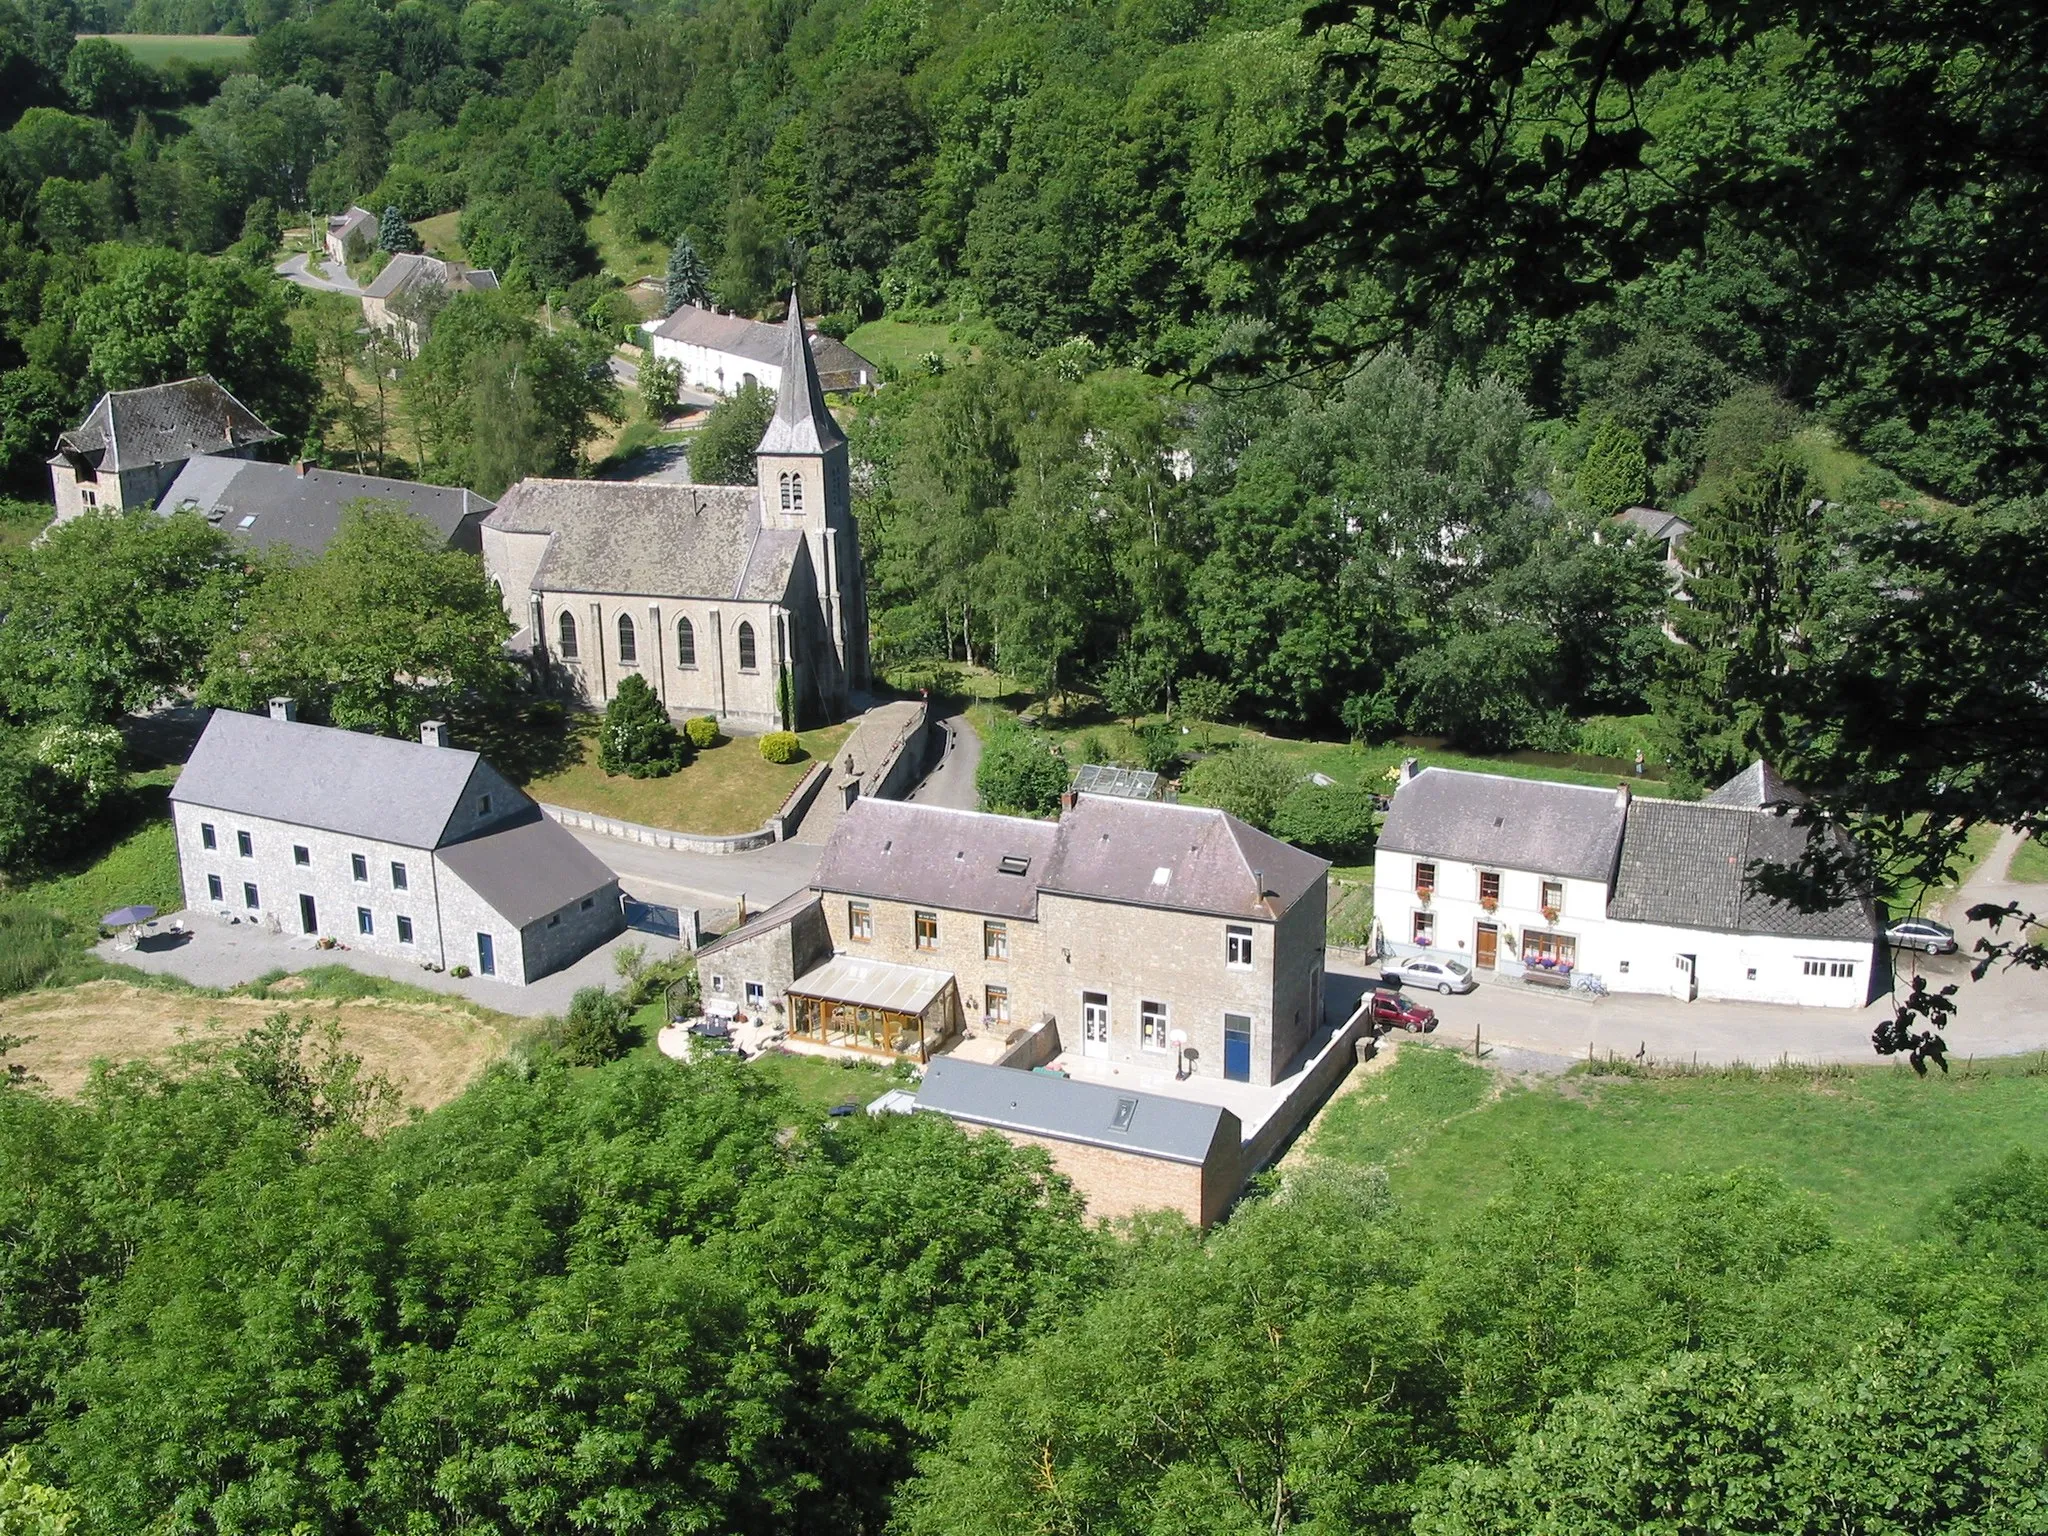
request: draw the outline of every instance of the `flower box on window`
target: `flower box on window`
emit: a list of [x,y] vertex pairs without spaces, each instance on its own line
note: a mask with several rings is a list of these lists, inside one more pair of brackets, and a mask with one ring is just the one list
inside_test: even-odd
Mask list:
[[1557,921],[1559,917],[1559,908],[1546,906],[1543,910],[1543,914],[1546,920],[1553,923]]
[[1493,896],[1481,896],[1481,902],[1482,908],[1490,913],[1497,910],[1499,903],[1498,898]]

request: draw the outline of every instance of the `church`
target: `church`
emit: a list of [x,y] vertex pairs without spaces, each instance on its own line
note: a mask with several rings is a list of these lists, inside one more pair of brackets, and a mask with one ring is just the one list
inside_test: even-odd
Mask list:
[[827,408],[794,293],[782,331],[782,381],[773,416],[756,450],[756,484],[736,487],[529,478],[510,489],[481,527],[485,566],[519,632],[513,642],[593,707],[606,704],[629,674],[642,675],[675,719],[710,713],[740,732],[791,729],[842,720],[869,682],[867,614],[845,438]]

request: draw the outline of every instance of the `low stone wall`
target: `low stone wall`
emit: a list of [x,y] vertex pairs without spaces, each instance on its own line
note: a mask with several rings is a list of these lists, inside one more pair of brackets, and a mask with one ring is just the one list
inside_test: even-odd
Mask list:
[[1354,1013],[1333,1031],[1300,1072],[1286,1098],[1244,1142],[1240,1159],[1241,1177],[1247,1179],[1272,1161],[1356,1062],[1355,1042],[1365,1030],[1369,992]]
[[809,808],[831,776],[832,771],[830,761],[818,761],[813,765],[775,814],[769,818],[765,828],[772,830],[777,841],[787,840],[801,822]]
[[779,839],[773,824],[751,832],[724,836],[695,834],[637,824],[580,810],[542,803],[540,809],[565,827],[593,832],[627,841],[670,850],[711,854],[729,854],[749,851],[770,845]]
[[1060,1053],[1060,1039],[1056,1022],[1048,1017],[1024,1029],[1013,1032],[1013,1037],[1003,1052],[995,1061],[995,1065],[1027,1070],[1046,1064]]

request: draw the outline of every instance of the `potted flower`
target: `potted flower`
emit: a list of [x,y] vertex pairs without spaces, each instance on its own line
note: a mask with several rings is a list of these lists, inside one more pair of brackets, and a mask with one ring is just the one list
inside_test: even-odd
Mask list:
[[1481,896],[1481,904],[1483,909],[1490,913],[1497,910],[1499,903],[1498,896]]
[[1546,906],[1542,909],[1544,917],[1547,922],[1555,923],[1558,919],[1560,914],[1558,908],[1554,906]]

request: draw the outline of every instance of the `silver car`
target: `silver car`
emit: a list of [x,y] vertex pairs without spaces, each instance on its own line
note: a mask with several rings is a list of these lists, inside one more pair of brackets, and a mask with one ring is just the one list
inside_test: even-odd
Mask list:
[[1446,995],[1470,992],[1478,985],[1468,966],[1455,960],[1430,956],[1416,956],[1386,961],[1381,969],[1386,975],[1399,978],[1403,984],[1419,990],[1435,990]]
[[1893,924],[1886,932],[1886,940],[1891,947],[1924,951],[1929,954],[1946,954],[1956,952],[1959,946],[1953,928],[1929,918],[1909,917]]

